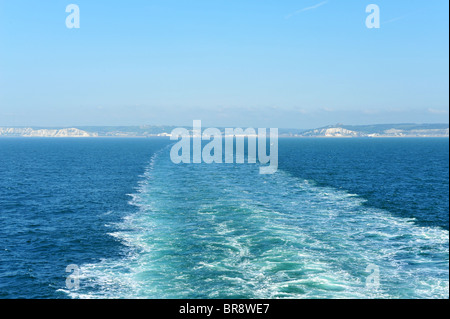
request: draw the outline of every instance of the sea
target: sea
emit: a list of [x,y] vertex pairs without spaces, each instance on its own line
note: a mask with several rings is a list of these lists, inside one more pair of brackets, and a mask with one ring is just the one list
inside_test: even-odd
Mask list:
[[356,138],[349,139],[279,138],[279,170],[273,175],[259,175],[259,164],[173,164],[169,156],[172,140],[161,138],[0,138],[0,298],[53,299],[79,298],[164,299],[234,298],[239,299],[338,299],[384,299],[449,298],[449,140],[445,138]]

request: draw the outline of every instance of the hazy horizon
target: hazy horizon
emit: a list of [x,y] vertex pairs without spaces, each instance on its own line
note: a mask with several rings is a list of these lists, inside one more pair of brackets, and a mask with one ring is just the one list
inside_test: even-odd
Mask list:
[[[33,125],[25,126],[14,126],[0,125],[0,127],[17,128],[30,128],[53,129],[78,128],[80,129],[87,128],[103,128],[112,127],[116,128],[125,127],[192,127],[192,125],[181,125],[163,124],[159,125],[147,124],[140,125],[76,125],[60,126],[56,125],[48,126]],[[359,124],[354,124],[338,123],[330,124],[318,127],[277,127],[280,129],[289,130],[287,129],[300,130],[308,130],[326,127],[352,126],[356,127],[361,126],[381,126],[390,125],[394,126],[403,125],[444,125],[449,126],[450,124],[442,122],[440,123],[410,123],[405,122],[401,123],[379,123],[363,125]],[[202,128],[206,128],[208,125],[202,125]],[[224,128],[227,126],[216,126],[220,128]]]

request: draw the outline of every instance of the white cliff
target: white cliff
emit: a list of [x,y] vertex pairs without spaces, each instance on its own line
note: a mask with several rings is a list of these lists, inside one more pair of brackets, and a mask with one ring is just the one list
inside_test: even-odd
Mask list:
[[329,128],[317,129],[307,132],[302,135],[306,136],[327,137],[357,137],[361,136],[361,134],[355,131],[353,131],[339,127],[331,127],[333,128]]
[[0,127],[0,136],[28,137],[95,137],[99,135],[95,133],[89,133],[85,131],[78,129],[74,128],[54,129],[44,129],[22,128],[4,128]]

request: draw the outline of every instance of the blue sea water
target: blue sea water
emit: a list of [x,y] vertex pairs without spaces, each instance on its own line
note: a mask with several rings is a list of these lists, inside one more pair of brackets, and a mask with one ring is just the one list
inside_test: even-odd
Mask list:
[[[162,139],[0,139],[0,298],[449,298],[449,146],[447,139],[279,139],[279,171],[273,175],[260,175],[258,164],[207,164],[175,165],[169,160],[170,141]],[[79,265],[81,273],[79,290],[66,288],[66,267],[69,263]],[[366,285],[370,272],[368,266],[379,269],[379,288]]]

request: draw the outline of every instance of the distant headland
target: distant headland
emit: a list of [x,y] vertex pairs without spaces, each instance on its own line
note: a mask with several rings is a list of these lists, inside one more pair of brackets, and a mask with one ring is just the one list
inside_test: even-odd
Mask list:
[[[449,124],[387,124],[365,125],[351,125],[338,124],[312,129],[279,129],[279,137],[319,137],[326,138],[377,137],[449,137]],[[75,137],[79,138],[88,137],[170,137],[172,130],[177,126],[161,126],[146,125],[142,126],[88,126],[66,127],[0,127],[0,137],[46,137],[50,138]]]

